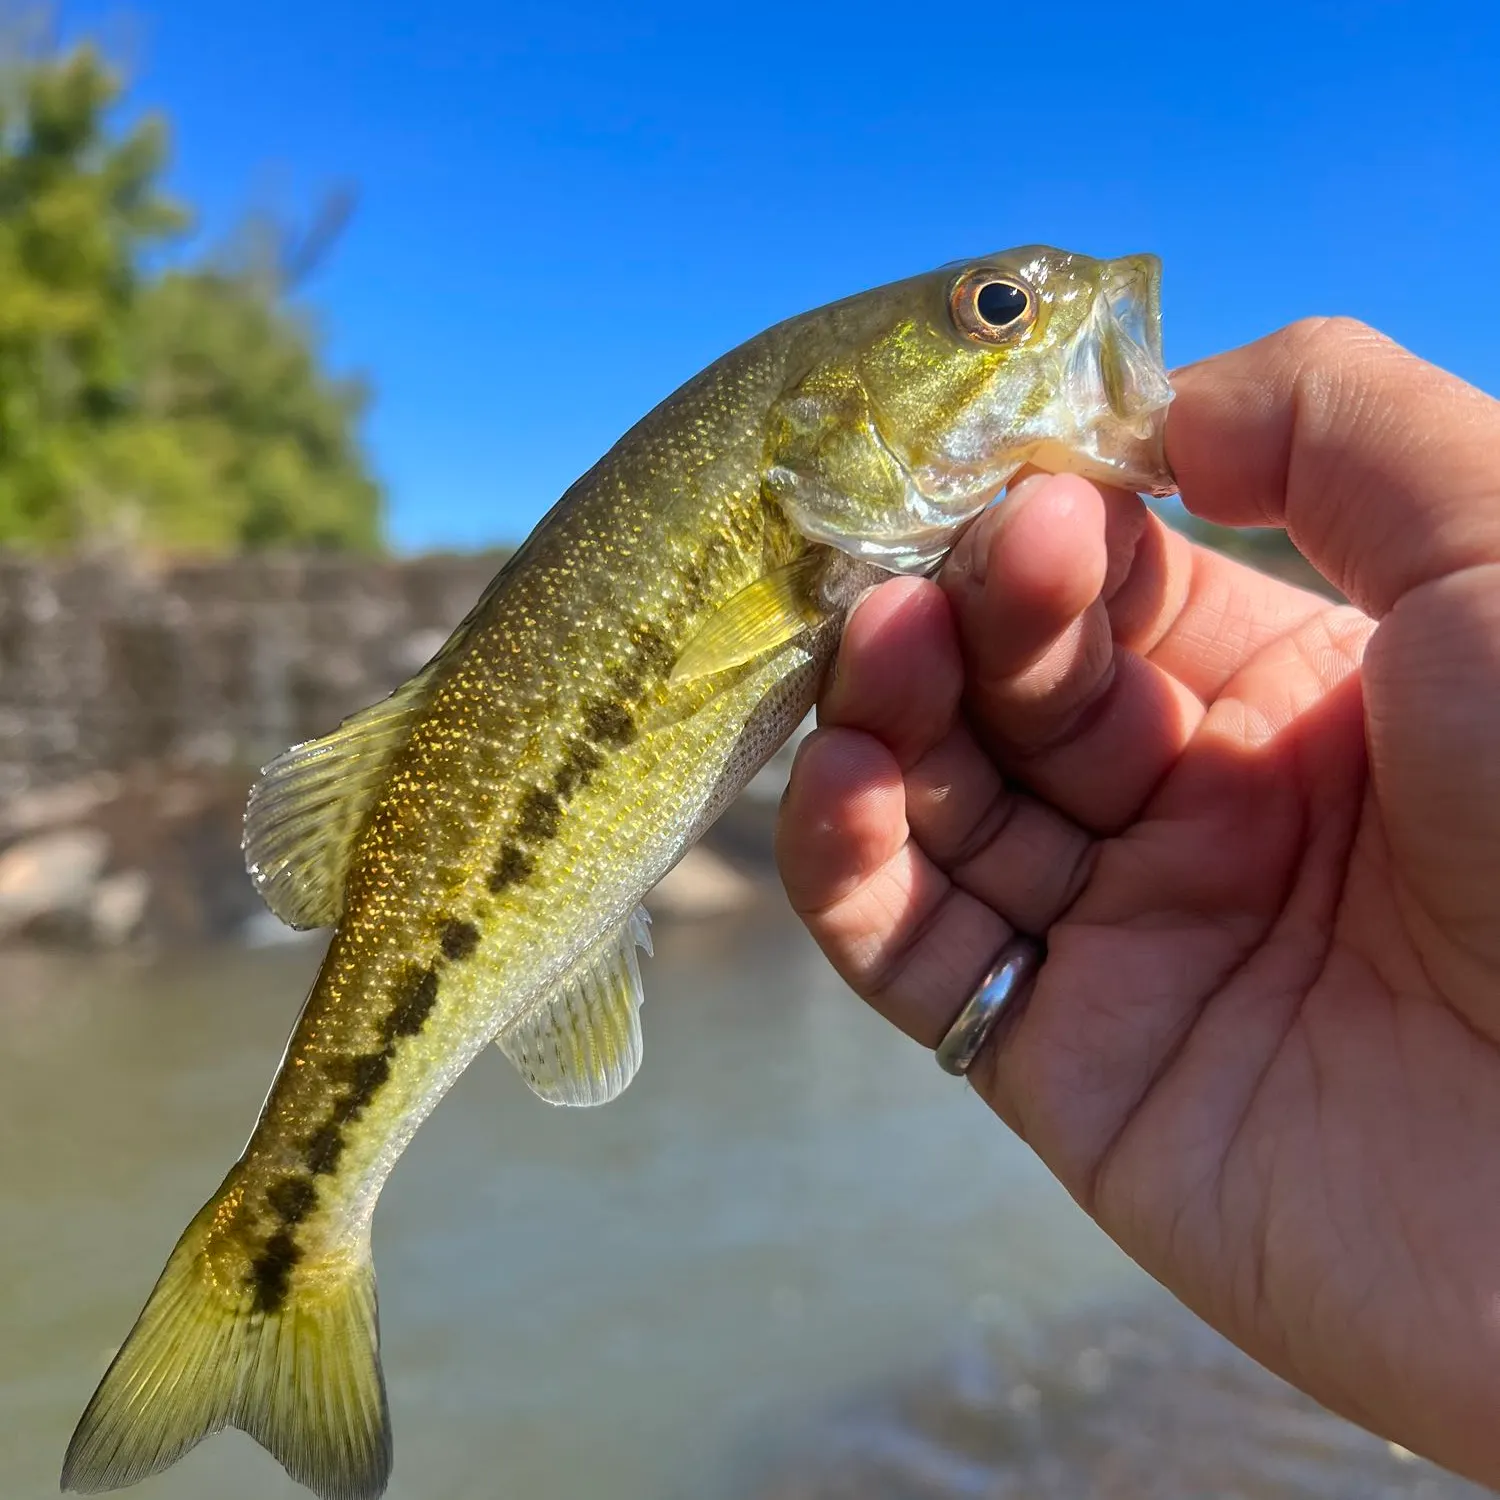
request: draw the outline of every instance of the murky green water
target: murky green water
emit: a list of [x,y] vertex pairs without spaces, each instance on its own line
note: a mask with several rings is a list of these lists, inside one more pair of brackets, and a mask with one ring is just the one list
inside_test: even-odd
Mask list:
[[[623,1100],[600,1112],[558,1112],[534,1100],[497,1054],[479,1059],[417,1139],[389,1185],[374,1222],[385,1351],[396,1440],[395,1500],[712,1499],[739,1493],[756,1450],[862,1386],[918,1372],[977,1318],[1027,1328],[1105,1298],[1131,1299],[1144,1281],[974,1099],[846,993],[788,918],[765,916],[699,928],[659,926],[657,958],[648,965],[645,1068]],[[0,973],[0,1498],[51,1496],[70,1427],[178,1234],[243,1144],[317,957],[315,947],[135,960],[5,956]],[[273,1500],[303,1495],[246,1437],[228,1432],[137,1492],[146,1500]]]

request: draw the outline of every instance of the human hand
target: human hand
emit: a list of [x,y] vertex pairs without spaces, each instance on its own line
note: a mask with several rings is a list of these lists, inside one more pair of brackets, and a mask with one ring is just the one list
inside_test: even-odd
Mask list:
[[936,581],[893,580],[863,599],[849,623],[816,730],[799,751],[780,823],[777,855],[791,902],[850,986],[922,1045],[934,1047],[1013,929],[1045,936],[1049,955],[1028,1001],[996,1030],[968,1077],[1118,1244],[1192,1308],[1252,1355],[1332,1408],[1464,1474],[1500,1486],[1500,632],[1500,405],[1358,325],[1335,321],[1303,324],[1178,373],[1167,448],[1189,508],[1224,525],[1278,524],[1355,605],[1338,607],[1187,542],[1131,498],[1064,476],[1033,479],[967,532]]

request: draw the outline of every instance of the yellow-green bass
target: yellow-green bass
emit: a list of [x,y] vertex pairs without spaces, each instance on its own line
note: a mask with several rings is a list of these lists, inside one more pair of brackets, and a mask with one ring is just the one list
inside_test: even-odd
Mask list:
[[720,359],[654,409],[561,498],[428,666],[386,700],[272,762],[250,796],[244,841],[250,872],[269,906],[292,926],[336,929],[245,1152],[179,1240],[141,1315],[84,1413],[64,1461],[63,1487],[97,1493],[155,1474],[224,1425],[243,1428],[323,1500],[371,1500],[385,1488],[392,1460],[370,1244],[371,1215],[385,1179],[420,1123],[483,1047],[493,1040],[540,1096],[557,1104],[604,1104],[626,1087],[642,1061],[638,946],[650,948],[641,898],[715,819],[807,712],[852,600],[884,572],[929,572],[1023,463],[1077,471],[1130,489],[1171,492],[1161,435],[1170,389],[1161,359],[1156,258],[1101,260],[1033,246],[903,280],[786,321]]

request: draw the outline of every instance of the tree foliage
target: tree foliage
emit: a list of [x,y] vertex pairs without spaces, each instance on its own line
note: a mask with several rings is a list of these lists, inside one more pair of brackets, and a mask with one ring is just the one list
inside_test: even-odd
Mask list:
[[369,547],[378,541],[380,497],[360,450],[357,426],[368,396],[360,382],[332,379],[323,367],[313,329],[288,299],[288,280],[274,258],[152,270],[152,263],[189,226],[189,214],[161,190],[168,131],[159,116],[119,129],[111,121],[121,93],[120,79],[97,52],[86,46],[67,52],[11,58],[0,91],[0,544],[56,549],[106,537],[159,548],[223,551],[280,544]]

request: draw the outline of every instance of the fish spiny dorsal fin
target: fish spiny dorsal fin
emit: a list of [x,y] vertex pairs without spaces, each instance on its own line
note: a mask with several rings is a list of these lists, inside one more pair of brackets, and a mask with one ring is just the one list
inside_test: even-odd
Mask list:
[[576,961],[548,1000],[504,1028],[495,1041],[540,1098],[559,1105],[588,1106],[604,1104],[616,1098],[634,1078],[644,1053],[640,1011],[643,996],[636,947],[651,953],[648,912],[639,906],[620,930],[609,933]]
[[735,594],[709,619],[687,645],[672,669],[671,680],[677,683],[716,674],[752,660],[795,638],[816,624],[820,614],[812,598],[812,587],[826,559],[819,549],[772,571]]
[[385,699],[345,719],[331,734],[293,746],[268,764],[250,791],[242,843],[247,869],[261,897],[276,916],[295,929],[332,926],[342,914],[345,879],[352,848],[393,759],[428,702],[440,670],[463,645],[478,617],[495,595],[515,560],[515,553],[488,584],[479,599],[427,665]]

